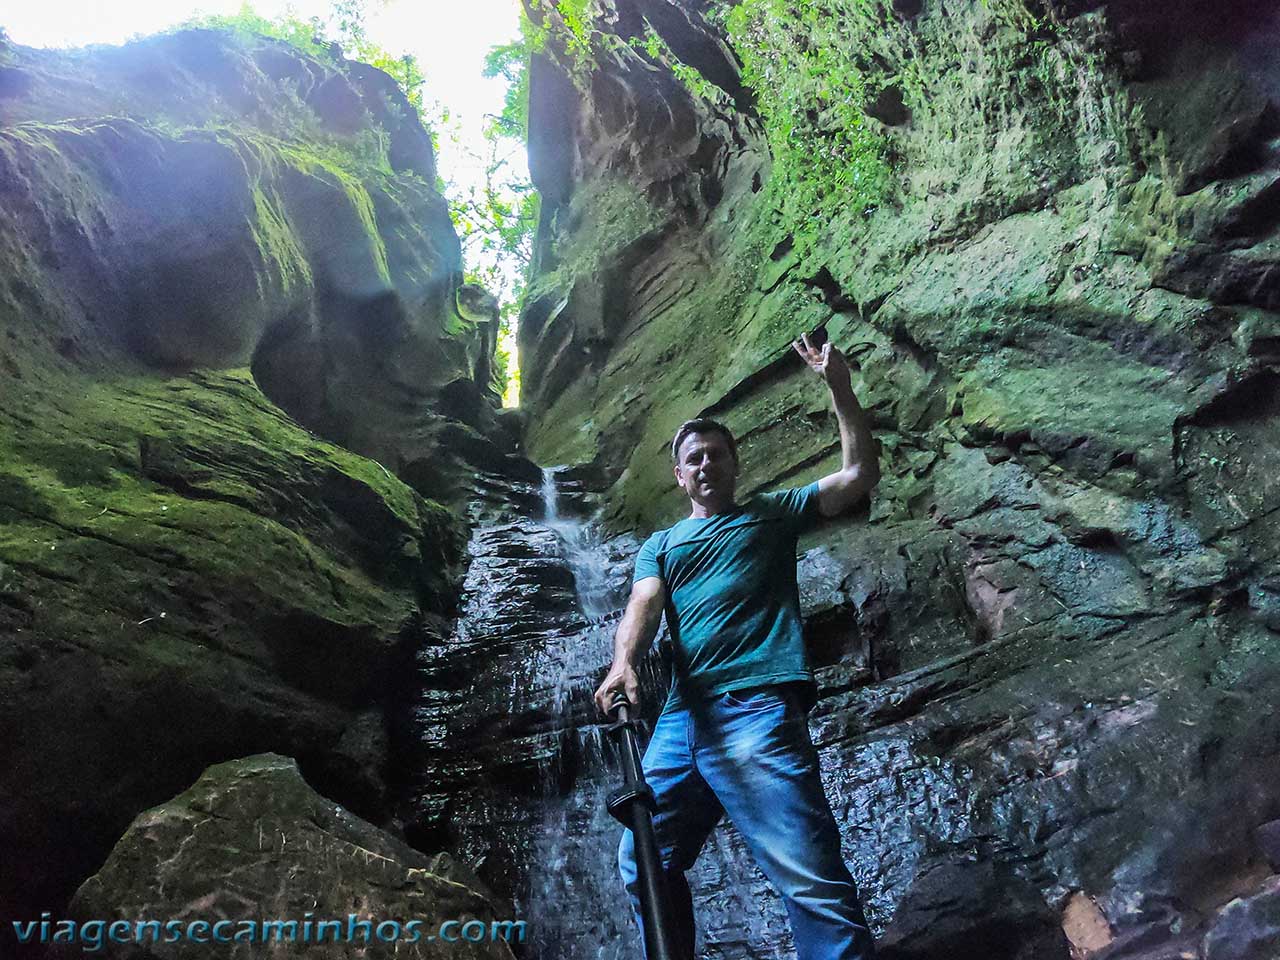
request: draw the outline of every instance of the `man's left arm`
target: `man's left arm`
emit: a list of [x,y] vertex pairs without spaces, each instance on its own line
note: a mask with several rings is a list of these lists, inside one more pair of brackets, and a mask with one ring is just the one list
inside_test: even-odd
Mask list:
[[842,467],[837,471],[818,480],[818,505],[820,513],[828,517],[838,515],[870,492],[879,481],[880,475],[876,443],[871,434],[869,420],[853,392],[849,367],[842,354],[829,341],[820,349],[812,346],[806,334],[793,345],[808,365],[823,378],[830,391],[840,433]]

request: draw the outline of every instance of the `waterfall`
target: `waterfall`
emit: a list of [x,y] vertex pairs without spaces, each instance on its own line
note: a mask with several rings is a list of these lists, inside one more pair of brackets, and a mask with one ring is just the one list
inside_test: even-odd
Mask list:
[[[616,762],[612,745],[607,743],[593,705],[588,708],[590,722],[585,726],[572,710],[572,699],[594,693],[594,683],[611,656],[612,636],[623,599],[610,579],[610,555],[593,521],[562,509],[555,469],[543,468],[543,522],[558,536],[563,560],[573,578],[575,601],[583,622],[562,647],[559,656],[546,661],[560,675],[545,678],[554,693],[552,704],[566,732],[556,776],[547,778],[540,820],[535,830],[528,891],[528,909],[532,923],[556,917],[556,928],[543,941],[539,957],[588,960],[639,960],[639,946],[616,867],[616,848],[621,828],[606,810],[606,798],[615,785]],[[592,681],[573,691],[569,687],[585,675]]]
[[606,556],[599,538],[598,529],[593,521],[560,516],[558,491],[553,468],[543,468],[543,487],[544,521],[557,533],[563,542],[565,559],[574,578],[576,594],[582,612],[589,622],[596,623],[616,611],[617,603],[610,593],[610,586],[605,577]]
[[542,483],[543,517],[550,525],[558,522],[558,493],[555,482],[554,469],[545,467],[542,470]]
[[518,475],[479,473],[469,511],[473,522],[458,619],[439,644],[425,644],[418,657],[421,692],[414,720],[419,756],[415,778],[421,785],[413,810],[425,834],[476,869],[484,883],[514,902],[517,917],[528,922],[528,956],[548,960],[640,960],[639,943],[617,872],[616,850],[621,828],[605,810],[605,799],[616,784],[615,745],[606,741],[592,695],[611,657],[613,631],[627,592],[634,545],[605,544],[593,519],[594,503],[581,484],[530,464]]

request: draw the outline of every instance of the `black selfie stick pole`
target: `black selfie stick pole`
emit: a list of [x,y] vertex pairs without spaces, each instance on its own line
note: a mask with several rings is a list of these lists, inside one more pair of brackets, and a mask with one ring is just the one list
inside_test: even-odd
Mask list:
[[654,796],[644,777],[636,735],[636,722],[630,718],[630,703],[620,696],[610,709],[618,714],[618,720],[607,728],[607,732],[616,736],[620,744],[623,785],[610,794],[606,803],[608,812],[633,832],[643,927],[646,960],[678,960],[672,940],[669,922],[672,913],[652,820]]

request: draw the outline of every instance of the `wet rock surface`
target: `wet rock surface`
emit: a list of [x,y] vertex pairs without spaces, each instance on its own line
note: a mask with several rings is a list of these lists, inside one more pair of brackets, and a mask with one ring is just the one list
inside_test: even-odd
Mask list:
[[[965,583],[932,585],[928,610],[899,624],[893,589],[906,596],[914,581],[901,558],[887,570],[867,558],[882,548],[863,526],[833,523],[800,556],[802,601],[821,694],[810,721],[846,850],[887,957],[1194,957],[1228,899],[1265,906],[1267,830],[1250,826],[1271,816],[1278,731],[1273,711],[1258,708],[1278,683],[1261,633],[1251,633],[1241,610],[1154,609],[1130,627],[1112,607],[1134,602],[1132,585],[1109,572],[1071,613],[1037,580],[1040,568],[1004,561],[1026,581],[1006,590],[1036,590],[1044,605],[1010,604],[1021,624],[978,630]],[[461,619],[446,642],[419,655],[425,697],[417,709],[422,790],[410,820],[428,843],[455,850],[529,918],[539,956],[638,957],[614,865],[618,828],[603,808],[617,775],[613,747],[601,735],[589,697],[604,668],[637,541],[629,536],[608,540],[588,521],[594,497],[565,495],[548,520],[549,488],[495,474],[478,487]],[[704,956],[786,956],[790,942],[781,906],[729,824],[721,823],[692,873]],[[905,548],[923,580],[936,579],[942,556],[960,547],[950,536]],[[666,675],[655,655],[644,686],[650,720],[661,700]],[[1263,938],[1252,920],[1235,919],[1218,936],[1235,944]],[[1031,534],[1004,547],[1014,554],[1045,549]],[[931,631],[952,643],[911,649]],[[1028,487],[1020,480],[1007,485],[1023,497]],[[1229,917],[1253,916],[1239,904]]]
[[[601,545],[589,519],[594,507],[580,483],[526,463],[526,467],[478,474],[469,513],[473,525],[457,623],[440,643],[422,647],[416,660],[422,694],[411,715],[417,749],[412,764],[419,786],[405,815],[407,834],[421,847],[450,849],[498,891],[514,899],[518,916],[530,922],[531,956],[629,957],[630,917],[620,906],[615,859],[618,830],[603,804],[611,786],[610,747],[601,732],[591,696],[610,644],[618,605],[629,584],[629,541]],[[593,904],[590,912],[561,910],[565,902]]]
[[[604,539],[599,524],[600,503],[583,471],[549,469],[531,476],[527,468],[479,475],[470,510],[473,526],[458,622],[441,644],[424,647],[417,657],[423,695],[412,714],[419,750],[413,762],[420,788],[403,816],[407,833],[420,847],[449,849],[475,869],[484,882],[515,901],[517,914],[530,922],[531,956],[629,960],[639,956],[639,939],[617,871],[616,852],[622,829],[606,810],[606,797],[618,784],[616,745],[606,736],[591,697],[607,665],[638,542],[629,535]],[[700,896],[704,949],[754,957],[758,950],[786,951],[789,941],[784,919],[759,908],[770,900],[769,888],[730,823],[714,831],[694,872]],[[668,676],[661,648],[644,668],[644,719],[651,724],[663,702]]]

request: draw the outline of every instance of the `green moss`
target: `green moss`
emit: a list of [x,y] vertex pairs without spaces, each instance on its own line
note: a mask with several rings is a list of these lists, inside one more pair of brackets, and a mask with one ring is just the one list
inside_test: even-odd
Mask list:
[[788,221],[800,226],[813,218],[826,219],[850,207],[863,211],[875,208],[885,197],[889,184],[886,140],[869,122],[864,109],[886,79],[865,61],[870,34],[897,28],[889,0],[745,0],[730,10],[725,23],[734,48],[743,62],[743,80],[756,94],[775,164],[772,178],[777,184],[776,196]]
[[[558,396],[553,407],[535,423],[529,441],[531,454],[537,462],[551,464],[582,464],[592,462],[598,455],[599,432],[594,424],[597,418],[604,424],[613,411],[607,406],[601,408],[594,395],[594,385],[588,377],[579,377]],[[597,410],[596,416],[583,419],[582,410]]]
[[389,636],[420,603],[441,603],[462,543],[459,522],[443,506],[423,499],[377,464],[321,441],[302,430],[261,395],[246,370],[166,380],[132,379],[94,384],[58,409],[45,408],[37,428],[18,431],[10,419],[0,417],[0,508],[6,519],[0,539],[0,563],[36,576],[80,584],[83,590],[110,596],[113,607],[139,619],[153,596],[168,596],[173,609],[183,604],[170,585],[194,578],[204,589],[241,594],[226,606],[282,615],[295,610],[336,623],[369,626]]
[[289,102],[287,97],[274,103],[272,114],[258,126],[238,118],[212,117],[198,126],[187,127],[158,120],[152,124],[158,131],[175,138],[197,132],[209,132],[227,142],[257,143],[293,160],[298,165],[319,165],[348,179],[385,178],[395,175],[387,157],[390,136],[379,128],[368,128],[350,136],[334,134],[322,128],[314,112],[303,104],[297,114],[290,110],[287,117],[280,116],[279,104]]
[[283,289],[287,292],[296,285],[309,286],[312,280],[309,264],[282,211],[282,206],[277,198],[271,197],[260,183],[253,187],[255,217],[252,227],[254,238],[266,262],[275,264],[282,281]]
[[[716,385],[732,385],[774,360],[806,324],[813,326],[830,316],[789,283],[766,295],[773,251],[786,236],[774,210],[764,202],[753,205],[715,269],[700,273],[687,292],[618,344],[599,380],[578,377],[534,422],[527,441],[532,457],[544,463],[590,462],[600,458],[629,465],[617,491],[619,500],[647,511],[669,491],[661,438],[705,406]],[[643,379],[634,377],[635,370],[645,370]],[[640,513],[626,519],[635,523]],[[591,411],[584,423],[583,410]]]
[[361,223],[379,280],[390,285],[390,272],[385,243],[379,229],[374,204],[365,181],[388,185],[394,180],[389,170],[364,165],[352,155],[321,144],[278,139],[251,129],[221,127],[214,134],[221,143],[237,151],[251,172],[255,216],[251,228],[265,262],[277,268],[285,292],[296,286],[309,286],[313,280],[308,257],[287,213],[287,203],[278,190],[284,168],[291,167],[310,176],[319,176],[341,189]]
[[[936,207],[957,182],[987,168],[986,194],[999,193],[1001,179],[1037,183],[1058,178],[1065,137],[1024,144],[1019,138],[1081,123],[1079,101],[1097,66],[1079,44],[1060,44],[1059,27],[1050,14],[1040,15],[1024,0],[973,0],[972,7],[906,20],[895,12],[892,0],[744,0],[712,5],[712,19],[721,21],[743,65],[743,81],[755,92],[774,164],[766,199],[777,207],[782,224],[802,248],[813,245],[830,249],[865,244],[872,219],[881,208],[897,213],[914,202]],[[900,95],[911,126],[889,128],[869,114]],[[1052,114],[1055,123],[1031,123],[1032,115]],[[961,207],[983,201],[959,196],[954,202]],[[941,219],[931,210],[925,220]]]
[[0,516],[4,517],[6,525],[23,521],[28,516],[33,514],[38,515],[47,509],[48,501],[37,486],[24,476],[7,473],[0,473]]
[[67,486],[109,487],[117,483],[121,469],[128,466],[128,461],[118,450],[86,441],[77,441],[62,443],[36,441],[20,443],[20,452],[25,458],[49,468],[60,483]]
[[347,195],[365,228],[366,234],[371,244],[378,279],[387,287],[391,286],[390,271],[388,263],[386,247],[378,227],[373,201],[364,185],[353,177],[342,175],[340,177]]
[[599,180],[591,183],[575,195],[567,211],[562,212],[554,228],[553,257],[557,265],[554,270],[537,278],[529,287],[528,296],[535,297],[570,288],[577,278],[596,275],[611,263],[618,254],[661,223],[661,216],[635,187],[622,180]]
[[[253,57],[254,49],[262,45],[262,35],[283,39],[324,63],[332,62],[327,47],[303,42],[289,30],[283,36],[262,26],[268,22],[250,13],[246,23],[243,14],[230,18],[209,18],[210,25],[222,33],[218,41],[238,59],[239,70],[252,79],[247,82],[255,97],[250,112],[231,107],[221,96],[213,96],[194,111],[187,102],[162,100],[150,106],[127,101],[119,111],[173,139],[195,131],[207,131],[247,141],[264,140],[305,154],[313,160],[360,177],[393,174],[388,155],[392,131],[383,128],[367,109],[361,109],[363,119],[358,129],[351,133],[337,133],[329,127],[303,97],[297,79],[268,77],[259,70]],[[388,123],[397,124],[404,121],[392,116]]]
[[1042,356],[1014,348],[1000,348],[980,358],[960,379],[963,396],[963,422],[978,434],[1087,437],[1099,448],[1136,456],[1139,469],[1160,470],[1171,458],[1172,435],[1170,428],[1180,413],[1184,388],[1169,384],[1167,372],[1160,368],[1119,360],[1103,346],[1083,341],[1075,344],[1075,354],[1046,363]]

